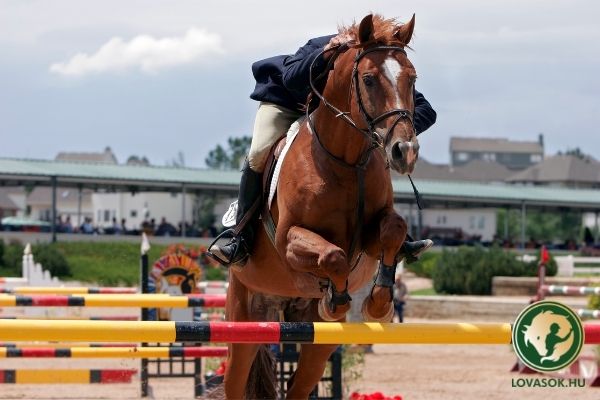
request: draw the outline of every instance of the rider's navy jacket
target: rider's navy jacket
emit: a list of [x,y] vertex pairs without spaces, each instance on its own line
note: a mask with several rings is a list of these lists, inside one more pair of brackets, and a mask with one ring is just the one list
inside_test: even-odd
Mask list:
[[[255,89],[250,96],[254,100],[273,103],[286,108],[302,112],[310,91],[309,76],[311,62],[316,58],[313,74],[315,76],[322,72],[326,66],[325,60],[319,54],[334,35],[329,35],[310,40],[293,55],[280,55],[255,62],[252,66],[252,71],[256,81]],[[424,131],[436,122],[436,113],[422,94],[415,90],[415,114],[414,119],[415,129],[418,134]]]

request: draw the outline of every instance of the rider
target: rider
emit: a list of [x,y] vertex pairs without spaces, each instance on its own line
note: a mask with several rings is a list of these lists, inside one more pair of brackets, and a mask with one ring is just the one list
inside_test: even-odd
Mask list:
[[[254,243],[255,221],[259,214],[257,206],[252,207],[261,198],[262,184],[262,175],[271,146],[288,131],[293,122],[303,115],[310,89],[310,65],[316,59],[313,69],[313,76],[318,76],[326,67],[331,51],[320,55],[322,51],[350,42],[354,39],[346,34],[337,34],[311,39],[293,55],[281,55],[255,62],[251,67],[256,83],[255,89],[249,97],[260,102],[256,116],[250,150],[242,171],[239,193],[236,221],[241,230],[224,246],[215,245],[208,250],[220,259],[227,261],[227,265],[245,262]],[[417,135],[429,128],[436,121],[436,113],[423,95],[415,90],[414,97],[415,101],[414,124]],[[421,253],[428,249],[433,243],[430,239],[415,241],[407,235],[408,240],[403,243],[399,256],[399,261],[404,258],[409,262],[415,261]]]

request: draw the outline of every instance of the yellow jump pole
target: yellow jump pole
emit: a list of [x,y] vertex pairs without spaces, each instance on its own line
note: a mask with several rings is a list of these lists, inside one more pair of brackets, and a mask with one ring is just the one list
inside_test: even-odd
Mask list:
[[12,295],[2,294],[0,297],[0,307],[54,307],[58,306],[75,307],[134,307],[153,308],[157,307],[172,308],[203,307],[224,307],[226,300],[225,295],[212,295],[196,294],[184,296],[172,296],[165,294],[96,294],[74,295]]
[[231,343],[304,343],[327,344],[383,343],[414,344],[511,344],[511,325],[507,323],[484,323],[480,324],[458,323],[407,323],[401,324],[383,323],[323,323],[299,322],[199,322],[123,321],[0,320],[0,340],[8,341],[137,342],[158,342],[169,343],[185,341]]

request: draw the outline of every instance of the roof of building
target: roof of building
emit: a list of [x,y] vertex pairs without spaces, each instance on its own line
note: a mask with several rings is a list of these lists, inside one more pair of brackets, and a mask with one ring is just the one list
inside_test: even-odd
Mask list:
[[118,164],[117,160],[115,156],[110,147],[106,147],[103,152],[59,152],[55,158],[56,161],[77,162],[92,162],[97,163]]
[[[471,161],[466,164],[458,166],[453,166],[446,164],[433,164],[422,158],[420,158],[417,162],[414,172],[411,176],[417,179],[422,179],[442,181],[450,180],[455,181],[488,182],[502,182],[508,177],[515,173],[503,165],[493,161],[488,161],[476,159]],[[395,174],[396,177],[400,175]]]
[[584,183],[600,183],[600,162],[590,157],[584,159],[571,155],[556,155],[545,159],[539,163],[530,167],[507,178],[506,181],[511,182],[522,182],[545,183],[559,182]]
[[[579,189],[544,186],[531,186],[513,185],[500,183],[494,184],[473,183],[469,182],[427,181],[415,181],[415,183],[427,206],[438,204],[445,205],[451,204],[458,207],[520,207],[524,202],[528,207],[561,208],[570,208],[600,211],[600,189]],[[414,194],[408,179],[397,179],[393,181],[394,197],[400,201],[414,202]]]
[[[27,197],[27,204],[33,206],[43,206],[51,204],[52,192],[51,187],[37,186],[32,191]],[[60,187],[57,187],[57,198],[62,201],[71,202],[78,202],[78,189],[71,187],[64,188]],[[91,198],[92,190],[86,189],[82,191],[82,201],[87,201]]]
[[[232,194],[237,192],[240,178],[240,171],[225,171],[202,169],[163,167],[152,167],[63,162],[40,160],[24,160],[0,158],[0,185],[21,186],[25,185],[50,186],[55,178],[59,187],[77,187],[82,186],[86,188],[128,191],[180,191],[184,189],[191,191],[204,190],[215,190]],[[592,210],[600,210],[600,190],[569,189],[550,187],[531,187],[512,185],[423,180],[416,180],[416,185],[425,199],[429,204],[464,206],[519,206],[524,202],[531,206],[548,207],[565,207]],[[401,177],[393,180],[394,194],[396,200],[414,202],[413,192],[407,178]]]
[[[420,156],[411,175],[414,179],[439,180],[459,180],[454,170],[447,164],[434,164],[421,157]],[[400,174],[394,171],[392,172],[393,178],[399,178]]]
[[543,154],[544,150],[543,145],[538,141],[515,141],[504,138],[484,138],[462,137],[452,137],[450,140],[450,152],[473,152],[512,153],[539,153]]
[[478,182],[503,182],[507,177],[511,176],[514,172],[505,166],[495,161],[487,161],[479,159],[475,159],[463,165],[453,167],[456,172],[456,174],[460,176],[460,180]]
[[210,188],[219,189],[224,188],[228,189],[237,188],[240,175],[239,171],[228,171],[205,169],[128,165],[113,165],[104,163],[72,162],[45,160],[0,158],[0,185],[8,182],[21,185],[29,184],[43,186],[49,186],[52,178],[57,177],[59,187],[77,187],[81,185],[84,188],[96,189],[100,187],[110,190],[127,190],[144,191],[181,189],[182,185],[186,185],[189,190]]

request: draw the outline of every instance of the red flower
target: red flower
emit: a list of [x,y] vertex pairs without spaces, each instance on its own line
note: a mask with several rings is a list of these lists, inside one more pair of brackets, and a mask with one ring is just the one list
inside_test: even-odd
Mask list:
[[375,392],[371,394],[362,394],[357,392],[353,392],[350,396],[350,400],[402,400],[402,397],[400,395],[396,395],[393,397],[389,397],[380,392]]

